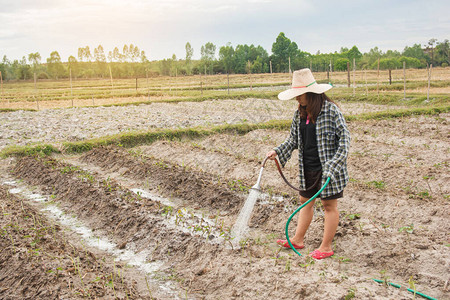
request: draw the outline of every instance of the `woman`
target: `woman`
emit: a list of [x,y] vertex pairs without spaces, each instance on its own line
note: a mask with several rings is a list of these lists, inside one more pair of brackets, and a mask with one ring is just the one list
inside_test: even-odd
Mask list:
[[[332,88],[330,84],[317,84],[309,68],[293,72],[293,81],[292,88],[282,92],[278,96],[280,100],[288,100],[295,97],[300,105],[294,115],[289,137],[279,146],[267,153],[267,157],[272,160],[278,158],[283,167],[290,158],[293,150],[299,149],[299,157],[300,197],[301,204],[307,202],[323,185],[329,176],[330,182],[320,195],[325,212],[324,231],[323,239],[320,247],[309,254],[314,258],[322,259],[333,255],[332,243],[339,221],[339,212],[337,208],[337,199],[343,197],[343,190],[348,181],[347,166],[346,162],[350,143],[350,135],[344,118],[339,108],[324,92]],[[291,239],[292,245],[297,249],[304,249],[304,236],[313,218],[314,204],[314,199],[299,212],[298,221],[295,235]],[[277,240],[278,244],[284,247],[290,247],[286,240]]]

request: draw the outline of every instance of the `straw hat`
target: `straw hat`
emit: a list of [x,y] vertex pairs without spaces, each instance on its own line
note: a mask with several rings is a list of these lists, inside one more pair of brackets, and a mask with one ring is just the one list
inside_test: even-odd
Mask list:
[[331,84],[317,84],[312,73],[309,68],[304,69],[298,70],[293,72],[292,84],[291,88],[282,92],[277,95],[280,100],[289,100],[297,96],[301,95],[305,93],[310,92],[318,94],[322,94],[332,88]]

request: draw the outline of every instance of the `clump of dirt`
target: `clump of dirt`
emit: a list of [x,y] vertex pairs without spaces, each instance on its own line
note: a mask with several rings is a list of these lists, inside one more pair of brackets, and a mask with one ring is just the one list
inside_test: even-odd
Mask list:
[[81,160],[86,163],[95,164],[106,170],[119,172],[125,176],[145,181],[167,194],[181,198],[186,201],[194,203],[199,207],[209,207],[215,209],[226,210],[234,214],[238,212],[244,199],[242,195],[230,190],[230,186],[238,191],[246,190],[246,187],[241,186],[235,182],[218,182],[218,178],[212,175],[165,162],[146,157],[134,156],[128,152],[120,148],[109,146],[111,147],[102,147],[94,149],[82,156]]
[[[51,223],[33,207],[8,192],[4,187],[0,186],[0,201],[3,213],[0,222],[1,229],[0,242],[1,253],[0,258],[0,281],[2,288],[0,288],[0,298],[5,299],[67,299],[102,298],[145,298],[147,297],[138,293],[133,282],[126,280],[122,281],[117,275],[113,269],[88,250],[80,248],[69,240],[62,231],[60,226]],[[116,268],[123,268],[121,264],[117,263]]]

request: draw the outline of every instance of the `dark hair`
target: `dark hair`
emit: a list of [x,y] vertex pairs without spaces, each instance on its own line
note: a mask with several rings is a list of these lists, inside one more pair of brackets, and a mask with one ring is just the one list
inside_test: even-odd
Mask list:
[[337,105],[337,103],[330,99],[325,93],[319,94],[309,92],[307,93],[306,94],[306,107],[299,104],[298,109],[300,114],[300,118],[302,119],[306,119],[309,114],[310,118],[310,119],[314,125],[325,101],[328,101],[333,103]]

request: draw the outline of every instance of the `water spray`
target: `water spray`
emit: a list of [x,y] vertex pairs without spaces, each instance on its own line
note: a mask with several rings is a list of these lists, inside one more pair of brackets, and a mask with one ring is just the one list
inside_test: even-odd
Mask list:
[[[266,157],[263,162],[259,174],[256,184],[250,189],[248,198],[247,198],[231,231],[234,238],[234,243],[235,245],[240,242],[241,239],[248,230],[248,222],[250,218],[254,206],[258,198],[261,191],[260,184],[261,179],[265,165],[269,157]],[[302,255],[295,249],[290,241],[288,232],[289,224],[294,216],[296,214],[305,206],[316,198],[323,190],[328,184],[331,178],[327,178],[326,182],[318,192],[306,202],[299,207],[288,219],[285,230],[286,237],[289,244],[293,251],[300,256]],[[282,172],[280,164],[277,156],[274,161],[276,165],[280,175],[287,185],[297,191],[300,191],[300,189],[290,184]]]

